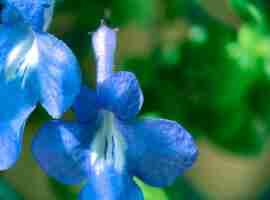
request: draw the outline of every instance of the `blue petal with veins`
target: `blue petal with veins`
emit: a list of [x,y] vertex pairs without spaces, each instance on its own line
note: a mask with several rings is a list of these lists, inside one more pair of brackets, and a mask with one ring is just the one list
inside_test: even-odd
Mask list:
[[183,174],[188,169],[189,169],[197,158],[198,152],[196,145],[191,136],[184,128],[177,123],[173,121],[161,119],[155,119],[147,118],[149,119],[139,120],[133,122],[117,124],[123,135],[127,144],[127,155],[129,167],[133,174],[137,176],[147,183],[153,186],[162,187],[170,185],[175,181],[176,177]]
[[53,118],[59,118],[65,112],[69,109],[75,100],[80,91],[81,83],[81,77],[79,65],[76,58],[72,52],[65,44],[65,43],[53,36],[47,33],[42,33],[40,34],[36,34],[37,54],[39,58],[37,62],[34,67],[35,68],[37,77],[36,77],[40,99],[41,104],[48,112]]
[[133,73],[129,72],[118,72],[113,74],[108,78],[104,81],[98,85],[97,91],[100,103],[104,109],[109,110],[114,113],[120,119],[125,120],[129,120],[134,118],[139,112],[143,104],[143,95],[138,81],[136,77]]
[[39,101],[52,117],[59,118],[73,103],[80,90],[80,72],[78,63],[72,52],[64,43],[53,36],[45,32],[51,20],[54,3],[54,0],[4,0],[4,7],[1,16],[3,24],[0,25],[0,123],[0,170],[4,170],[9,168],[14,165],[20,154],[22,142],[22,137],[27,119],[35,108]]
[[46,171],[49,176],[53,177],[59,181],[66,184],[77,184],[84,180],[88,177],[88,165],[90,162],[90,156],[89,152],[86,147],[91,140],[92,137],[90,129],[92,128],[85,125],[81,125],[77,123],[71,123],[59,121],[53,121],[48,123],[40,130],[38,135],[33,141],[32,150],[34,157],[38,162],[44,171]]

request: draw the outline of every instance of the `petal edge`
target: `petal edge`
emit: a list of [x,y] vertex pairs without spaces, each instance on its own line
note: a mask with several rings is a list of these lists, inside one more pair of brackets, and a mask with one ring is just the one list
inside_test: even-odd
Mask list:
[[160,119],[146,119],[126,125],[120,125],[120,129],[124,136],[128,144],[128,156],[129,170],[145,182],[153,186],[163,187],[171,184],[175,181],[176,177],[184,173],[188,169],[189,169],[197,158],[198,152],[197,148],[190,134],[182,127],[177,123],[173,121]]

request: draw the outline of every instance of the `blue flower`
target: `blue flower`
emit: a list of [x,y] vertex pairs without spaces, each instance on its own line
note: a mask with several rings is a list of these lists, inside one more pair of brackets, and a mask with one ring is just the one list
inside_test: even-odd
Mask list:
[[197,148],[190,134],[176,122],[162,119],[135,119],[142,106],[143,100],[143,94],[135,75],[129,72],[113,72],[113,60],[116,43],[116,32],[103,24],[93,35],[92,41],[96,56],[97,64],[97,86],[96,91],[83,86],[79,95],[73,107],[76,115],[76,121],[72,122],[57,120],[48,122],[39,131],[33,141],[32,147],[33,155],[43,170],[50,176],[65,184],[78,184],[87,181],[79,196],[80,200],[90,199],[95,200],[143,200],[143,194],[133,179],[134,175],[152,186],[162,187],[172,184],[177,176],[182,174],[193,164],[197,157]]
[[53,118],[59,118],[73,103],[80,91],[80,70],[76,59],[72,52],[64,43],[48,33],[46,31],[51,20],[54,2],[53,0],[4,0],[4,8],[1,14],[2,23],[0,27],[0,118],[0,170],[5,170],[12,166],[16,161],[20,154],[23,134],[26,121],[35,108],[38,102],[44,107]]

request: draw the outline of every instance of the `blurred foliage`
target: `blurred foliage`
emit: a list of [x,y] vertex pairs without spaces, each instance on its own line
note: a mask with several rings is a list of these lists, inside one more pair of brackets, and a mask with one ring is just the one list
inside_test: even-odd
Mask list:
[[78,195],[78,192],[77,192],[72,188],[70,186],[64,185],[58,182],[51,178],[49,178],[48,181],[49,187],[50,185],[51,190],[56,197],[57,199],[62,200],[76,200]]
[[205,200],[206,198],[202,193],[196,190],[195,189],[185,178],[181,177],[179,177],[173,185],[165,189],[165,191],[170,200],[187,200],[185,199],[192,200]]
[[[267,89],[270,85],[269,72],[269,42],[268,29],[262,21],[257,21],[253,18],[265,19],[260,14],[258,6],[250,2],[246,9],[243,1],[231,1],[232,5],[241,16],[243,21],[237,29],[211,16],[195,1],[190,1],[186,6],[185,18],[189,25],[185,39],[164,53],[161,42],[157,44],[150,54],[144,57],[130,57],[125,59],[125,65],[128,70],[133,70],[140,77],[146,98],[146,106],[145,111],[158,110],[162,115],[179,121],[196,136],[206,136],[213,142],[230,151],[243,155],[255,155],[261,152],[269,136],[270,124],[268,99],[270,99],[270,94]],[[250,13],[252,18],[245,18],[243,13]]]
[[268,186],[265,190],[257,195],[257,200],[269,200],[270,198],[270,187]]
[[2,177],[0,177],[0,199],[3,200],[23,200],[23,199],[15,190],[9,183],[7,180]]

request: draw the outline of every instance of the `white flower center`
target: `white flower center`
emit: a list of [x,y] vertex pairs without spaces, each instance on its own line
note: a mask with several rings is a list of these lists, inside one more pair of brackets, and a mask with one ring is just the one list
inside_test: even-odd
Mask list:
[[[122,172],[125,165],[125,155],[126,145],[124,139],[122,135],[118,129],[115,124],[115,119],[113,113],[106,111],[102,111],[103,119],[102,124],[98,131],[97,132],[93,142],[91,146],[91,155],[90,161],[92,166],[95,166],[97,173],[101,172],[103,170],[103,166],[105,165],[101,164],[105,162],[107,163],[114,166],[114,168],[120,172]],[[98,162],[101,161],[103,162]]]

